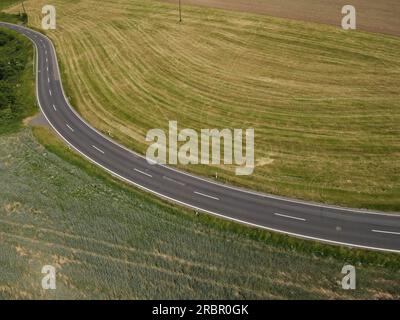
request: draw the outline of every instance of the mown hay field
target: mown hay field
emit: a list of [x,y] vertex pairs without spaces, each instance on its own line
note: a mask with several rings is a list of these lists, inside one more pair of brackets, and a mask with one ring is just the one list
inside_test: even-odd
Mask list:
[[[347,32],[330,26],[272,18],[268,16],[185,6],[183,23],[178,23],[176,5],[150,1],[126,0],[98,1],[91,0],[73,1],[54,0],[57,10],[57,30],[46,33],[54,40],[62,66],[64,83],[73,104],[90,123],[129,147],[141,152],[146,150],[145,133],[152,128],[167,129],[169,120],[177,120],[180,128],[255,128],[256,169],[252,176],[236,177],[233,166],[185,166],[185,170],[212,177],[217,173],[220,180],[269,193],[350,206],[388,210],[400,210],[400,181],[399,166],[400,144],[400,38],[356,31]],[[31,26],[39,28],[44,0],[25,1]]]
[[[0,134],[21,129],[21,120],[37,112],[35,95],[33,94],[35,85],[34,81],[33,56],[33,48],[31,42],[21,35],[11,31],[0,28]],[[18,22],[17,17],[11,16],[12,21]]]

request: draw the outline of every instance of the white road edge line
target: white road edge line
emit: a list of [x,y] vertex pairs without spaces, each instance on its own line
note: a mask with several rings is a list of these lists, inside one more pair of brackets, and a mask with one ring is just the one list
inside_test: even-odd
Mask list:
[[292,216],[278,213],[274,213],[274,215],[287,218],[298,220],[302,221],[306,221],[306,219]]
[[92,147],[103,154],[105,153],[105,152],[94,145],[92,145]]
[[379,233],[391,234],[396,235],[400,235],[400,232],[394,232],[390,231],[378,230],[373,229],[372,231],[371,229],[372,232]]
[[[141,189],[165,199],[199,211],[203,212],[232,221],[253,227],[257,227],[262,229],[300,238],[338,245],[344,245],[356,248],[361,248],[375,250],[385,252],[389,252],[400,253],[400,250],[355,244],[350,242],[346,242],[331,240],[313,236],[302,235],[297,233],[269,227],[245,221],[240,219],[234,218],[209,210],[201,208],[167,196],[143,186],[133,181],[122,176],[108,168],[102,165],[81,151],[60,134],[60,133],[50,121],[44,111],[39,99],[38,72],[39,74],[38,65],[38,55],[36,55],[37,62],[36,66],[37,70],[36,79],[36,97],[38,101],[40,109],[41,109],[46,119],[54,130],[60,137],[63,140],[73,149],[93,163],[97,165],[114,176]],[[388,216],[391,214],[373,213],[369,214],[384,215]],[[58,62],[56,59],[56,66],[60,75]],[[55,53],[54,44],[50,41],[50,43]],[[32,41],[35,46],[38,52],[38,47],[34,41]],[[62,79],[60,79],[61,87],[63,92]],[[369,212],[358,211],[360,212],[368,214]],[[66,98],[64,91],[63,95],[66,100]],[[70,105],[69,106],[74,113],[74,111]],[[288,201],[292,203],[297,201]],[[352,209],[344,209],[349,211]],[[8,23],[4,24],[13,25]],[[318,206],[315,203],[314,206]],[[331,207],[327,206],[325,207],[329,208]]]
[[139,173],[147,176],[151,178],[152,178],[152,175],[149,174],[138,169],[134,168],[134,172],[135,171]]
[[220,199],[216,197],[205,194],[195,191],[194,192],[195,194],[205,197],[210,198],[216,200],[218,200],[219,202]]
[[74,131],[74,130],[70,125],[66,123],[66,125],[73,133]]

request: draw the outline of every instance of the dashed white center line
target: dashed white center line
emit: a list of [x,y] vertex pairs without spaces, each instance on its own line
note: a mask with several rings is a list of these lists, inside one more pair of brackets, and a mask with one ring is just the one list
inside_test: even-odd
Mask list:
[[176,180],[173,179],[166,176],[163,176],[163,179],[173,182],[182,186],[185,186],[185,184]]
[[195,191],[194,192],[195,194],[205,197],[210,198],[216,200],[220,200],[219,198],[209,195],[205,194]]
[[48,76],[48,83],[50,83],[50,78]]
[[134,172],[135,171],[142,174],[147,176],[151,178],[152,178],[152,175],[149,174],[138,169],[134,168]]
[[52,93],[50,89],[49,92],[50,96],[52,96]]
[[92,145],[92,147],[101,153],[104,154],[104,151],[100,149],[94,145]]
[[48,63],[48,58],[46,56],[46,63]]
[[46,67],[46,70],[49,71],[49,69],[50,68]]
[[306,221],[306,219],[301,218],[288,215],[276,213],[274,213],[274,215],[287,218],[292,219],[293,219],[301,221]]
[[66,124],[67,127],[73,132],[74,132],[74,129],[68,124]]
[[57,111],[57,109],[55,105],[53,103],[53,107],[54,111]]
[[373,229],[375,230],[371,230],[372,232],[379,233],[391,234],[396,235],[400,235],[400,232],[385,231],[383,230],[377,230]]

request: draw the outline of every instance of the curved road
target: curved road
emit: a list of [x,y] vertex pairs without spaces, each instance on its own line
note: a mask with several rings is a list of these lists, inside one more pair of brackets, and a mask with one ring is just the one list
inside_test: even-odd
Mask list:
[[0,22],[0,26],[15,30],[29,38],[36,45],[37,67],[37,98],[43,113],[56,132],[74,149],[82,155],[115,176],[153,194],[190,208],[242,223],[303,238],[350,246],[395,252],[400,252],[400,216],[382,213],[348,209],[309,203],[256,193],[219,184],[160,165],[150,165],[143,156],[134,153],[107,138],[89,125],[79,116],[69,104],[63,90],[54,46],[48,38],[40,33],[24,27]]

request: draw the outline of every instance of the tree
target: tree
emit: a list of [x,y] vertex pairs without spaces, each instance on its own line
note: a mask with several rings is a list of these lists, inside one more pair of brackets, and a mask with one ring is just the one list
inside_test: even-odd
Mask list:
[[182,18],[181,5],[181,0],[179,0],[179,22],[182,22]]

